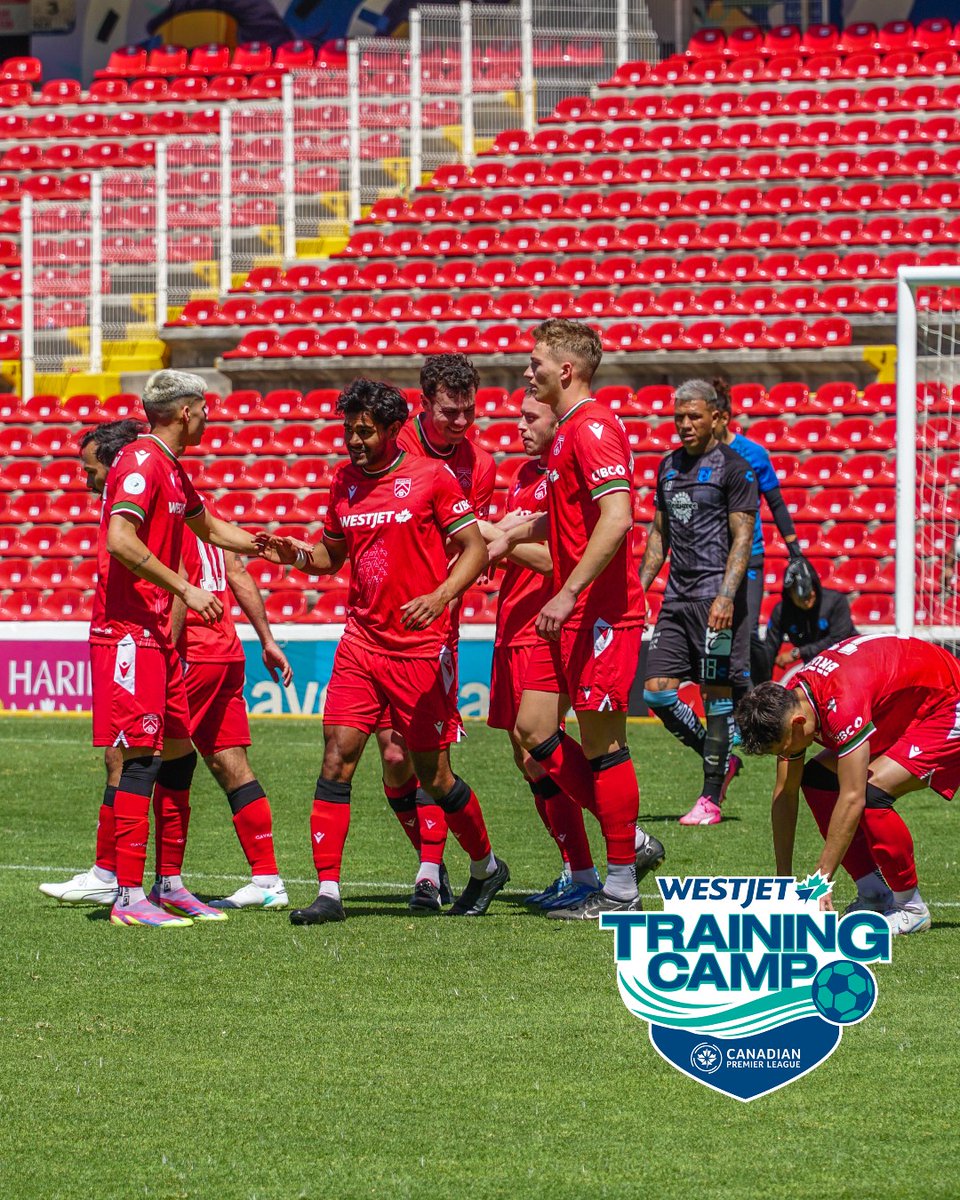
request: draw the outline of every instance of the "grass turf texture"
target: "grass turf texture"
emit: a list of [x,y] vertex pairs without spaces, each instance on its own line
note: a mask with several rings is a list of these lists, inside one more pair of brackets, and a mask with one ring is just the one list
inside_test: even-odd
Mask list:
[[[591,924],[554,923],[525,911],[520,898],[556,875],[557,859],[511,762],[504,736],[473,723],[455,765],[481,796],[496,847],[512,866],[511,892],[484,920],[412,919],[406,909],[413,855],[380,790],[375,747],[358,772],[345,871],[346,924],[296,930],[283,913],[236,913],[222,924],[167,931],[113,928],[102,910],[56,907],[36,887],[89,865],[102,774],[83,719],[7,717],[0,719],[0,889],[4,970],[0,1030],[0,1183],[6,1196],[110,1200],[115,1197],[318,1198],[435,1196],[581,1198],[654,1196],[660,1198],[955,1197],[960,1191],[954,1134],[960,1123],[957,981],[960,970],[960,907],[934,907],[934,932],[896,942],[894,964],[879,968],[878,1008],[864,1024],[848,1029],[836,1054],[810,1076],[746,1107],[712,1092],[667,1067],[617,996],[610,935]],[[669,873],[753,874],[771,870],[767,809],[773,763],[752,761],[731,790],[722,826],[682,830],[675,822],[699,791],[695,760],[659,727],[630,727],[647,824],[666,843]],[[252,761],[274,804],[278,857],[295,905],[314,897],[306,823],[322,745],[318,722],[255,722]],[[232,892],[246,872],[224,799],[203,767],[198,770],[185,878],[204,897]],[[957,815],[929,791],[906,800],[928,901],[957,903]],[[812,868],[819,844],[812,818],[802,813],[796,870]],[[447,857],[457,887],[466,881],[465,859],[451,839]]]

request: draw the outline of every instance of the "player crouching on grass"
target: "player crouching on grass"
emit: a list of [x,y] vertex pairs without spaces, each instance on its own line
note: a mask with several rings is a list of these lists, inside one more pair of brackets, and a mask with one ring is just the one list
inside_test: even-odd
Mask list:
[[[332,483],[321,543],[313,548],[288,537],[261,535],[259,542],[266,556],[315,576],[337,572],[348,556],[352,565],[346,627],[337,649],[324,710],[324,760],[316,788],[311,821],[312,850],[320,889],[315,902],[290,914],[295,925],[345,920],[340,891],[341,863],[350,820],[351,781],[371,733],[388,725],[403,737],[422,787],[444,812],[450,829],[471,860],[470,880],[448,915],[476,917],[485,913],[493,897],[509,880],[508,866],[493,855],[480,806],[470,786],[452,772],[448,747],[456,739],[460,720],[450,678],[444,675],[440,659],[450,634],[450,603],[467,589],[488,564],[487,551],[471,507],[448,466],[431,458],[413,458],[397,446],[397,437],[408,414],[405,397],[391,385],[358,378],[338,398],[350,462],[337,468]],[[420,911],[440,911],[438,863],[422,862],[416,885]],[[447,573],[447,539],[456,544],[458,556]]]
[[[260,593],[237,555],[203,544],[190,531],[184,537],[183,564],[187,580],[216,594],[224,608],[222,619],[210,626],[175,599],[173,614],[173,637],[184,666],[191,739],[229,800],[237,835],[251,868],[252,880],[228,898],[212,902],[214,908],[285,908],[287,896],[275,862],[270,804],[249,766],[246,749],[251,740],[243,693],[245,656],[229,612],[228,585],[261,639],[264,664],[277,680],[279,671],[286,685],[292,678],[292,669],[272,635]],[[94,866],[64,883],[42,883],[38,890],[64,904],[113,904],[117,897],[114,803],[124,761],[121,750],[110,745],[103,753],[107,777],[97,828]],[[102,496],[108,471],[121,449],[146,431],[140,421],[123,420],[99,424],[82,435],[79,450],[90,492]],[[157,877],[180,873],[185,838],[167,839],[164,825],[171,802],[158,781],[153,797],[156,826]]]
[[[825,840],[817,868],[831,878],[841,864],[857,883],[858,899],[852,907],[883,911],[895,935],[917,933],[930,929],[930,914],[919,892],[912,837],[894,805],[903,795],[928,787],[950,800],[960,785],[960,662],[944,649],[915,638],[871,635],[849,639],[819,654],[786,685],[763,683],[741,702],[736,711],[746,753],[776,755],[778,760],[771,815],[777,874],[792,875],[798,798],[802,790]],[[808,763],[804,762],[806,750],[816,741],[825,749]],[[886,885],[875,873],[878,867]]]
[[208,513],[179,460],[186,447],[200,444],[208,416],[204,380],[197,375],[163,369],[149,377],[141,399],[151,429],[121,450],[107,475],[97,549],[98,576],[90,632],[94,746],[122,748],[123,764],[113,807],[116,846],[118,895],[110,914],[115,925],[186,926],[194,920],[224,920],[225,914],[201,902],[184,887],[179,871],[160,876],[147,899],[142,886],[149,830],[149,810],[155,784],[160,788],[162,819],[158,824],[162,858],[182,861],[189,814],[189,791],[197,757],[190,740],[190,715],[181,663],[171,634],[174,595],[209,624],[221,619],[224,605],[210,590],[192,584],[179,574],[185,526],[204,541],[237,553],[258,554],[253,535]]

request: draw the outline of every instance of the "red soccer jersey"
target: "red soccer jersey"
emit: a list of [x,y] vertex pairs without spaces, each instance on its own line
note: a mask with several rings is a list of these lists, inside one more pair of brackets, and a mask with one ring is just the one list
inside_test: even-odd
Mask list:
[[[539,641],[533,624],[537,614],[554,593],[552,574],[546,575],[507,561],[499,591],[495,645],[505,644],[519,646],[534,644]],[[547,468],[535,460],[526,460],[521,465],[508,491],[508,511],[528,516],[547,511]]]
[[123,513],[133,518],[138,526],[138,536],[160,563],[179,573],[185,520],[202,514],[204,506],[178,459],[160,439],[149,433],[141,435],[122,449],[108,472],[97,547],[98,576],[90,633],[91,642],[115,643],[129,633],[138,644],[171,644],[171,622],[172,594],[127,569],[108,553],[107,530],[112,514]]
[[345,540],[351,568],[345,636],[356,638],[379,654],[401,657],[436,657],[450,635],[450,616],[447,610],[425,630],[407,630],[402,623],[401,605],[416,597],[433,591],[448,577],[445,538],[476,522],[472,509],[451,471],[443,463],[424,457],[417,458],[400,451],[391,466],[374,476],[349,462],[335,470],[322,536],[332,543]]
[[[549,456],[548,491],[549,541],[554,568],[553,592],[557,591],[579,563],[600,515],[599,501],[604,495],[616,492],[632,493],[632,456],[624,426],[605,406],[587,397],[560,419]],[[567,625],[571,628],[585,628],[593,625],[627,627],[644,623],[646,604],[633,556],[633,531],[631,527],[610,563],[579,597]]]
[[[907,728],[944,703],[960,705],[960,662],[948,651],[919,639],[880,635],[866,635],[846,640],[814,657],[786,686],[800,689],[814,708],[818,722],[816,741],[842,758],[869,740],[872,758],[883,753],[903,735]],[[960,706],[955,733],[960,738]]]
[[482,448],[466,439],[454,447],[440,449],[430,442],[424,430],[422,414],[405,423],[398,437],[398,446],[414,457],[423,456],[446,463],[450,467],[465,495],[470,500],[473,511],[479,519],[487,519],[496,479],[496,465],[492,455]]
[[209,625],[196,613],[188,608],[183,629],[177,647],[180,656],[187,662],[218,662],[241,661],[246,658],[230,612],[233,599],[227,580],[223,549],[205,543],[187,529],[183,538],[182,558],[187,578],[192,584],[217,595],[223,606],[223,614],[219,621]]

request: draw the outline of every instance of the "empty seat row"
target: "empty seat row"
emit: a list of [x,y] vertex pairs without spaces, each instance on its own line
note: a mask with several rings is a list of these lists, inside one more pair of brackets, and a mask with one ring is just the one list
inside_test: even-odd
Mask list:
[[811,24],[804,33],[798,25],[784,24],[765,30],[755,25],[737,27],[728,31],[715,27],[706,27],[693,34],[686,48],[686,55],[692,59],[717,56],[733,59],[745,54],[772,56],[783,52],[816,53],[827,51],[854,53],[867,50],[888,51],[911,49],[922,51],[945,47],[960,48],[960,22],[956,26],[944,17],[924,19],[916,25],[906,20],[891,21],[879,28],[873,22],[856,22],[842,30],[828,23]]
[[318,48],[303,40],[283,43],[274,50],[268,43],[253,41],[239,44],[232,50],[225,44],[211,43],[190,50],[178,45],[162,45],[148,51],[141,45],[131,45],[112,51],[106,67],[97,72],[97,77],[129,79],[178,76],[188,72],[201,77],[231,73],[255,73],[272,69],[276,71],[301,70],[317,67],[346,67],[346,47],[342,41],[328,42]]

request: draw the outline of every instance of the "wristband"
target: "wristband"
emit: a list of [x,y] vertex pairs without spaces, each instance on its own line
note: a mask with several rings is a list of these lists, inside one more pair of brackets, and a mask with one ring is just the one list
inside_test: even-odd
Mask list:
[[779,761],[793,762],[805,758],[806,750],[802,750],[798,752],[787,756],[777,755],[778,762]]
[[295,566],[299,569],[305,571],[309,565],[310,555],[302,548],[297,548]]

